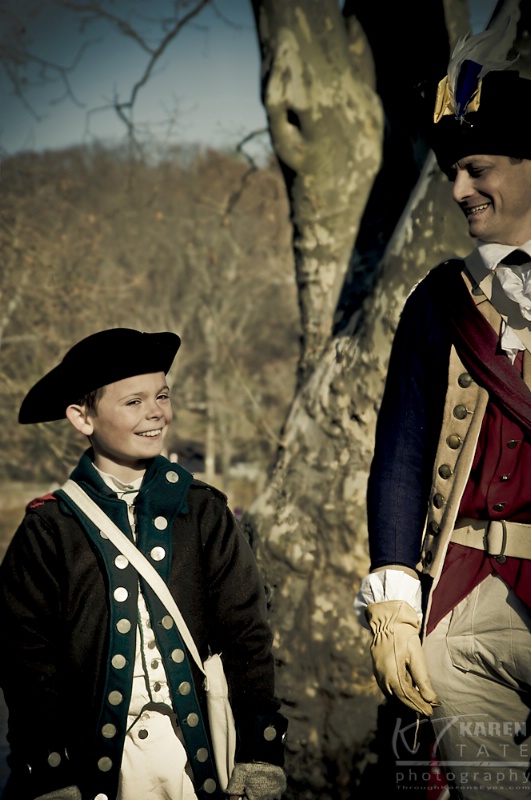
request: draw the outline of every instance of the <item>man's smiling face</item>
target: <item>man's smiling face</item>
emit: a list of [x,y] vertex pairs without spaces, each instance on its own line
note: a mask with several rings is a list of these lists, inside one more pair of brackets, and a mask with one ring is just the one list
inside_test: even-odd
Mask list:
[[506,156],[490,155],[473,155],[460,159],[449,172],[448,176],[453,182],[453,197],[463,211],[468,221],[470,235],[486,242],[494,242],[519,246],[531,238],[531,159],[514,160]]

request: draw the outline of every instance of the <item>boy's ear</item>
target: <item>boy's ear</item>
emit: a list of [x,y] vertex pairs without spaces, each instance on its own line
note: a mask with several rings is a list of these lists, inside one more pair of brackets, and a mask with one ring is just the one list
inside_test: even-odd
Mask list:
[[90,436],[93,431],[93,426],[91,418],[84,407],[76,404],[70,404],[66,410],[66,417],[75,429],[86,436]]

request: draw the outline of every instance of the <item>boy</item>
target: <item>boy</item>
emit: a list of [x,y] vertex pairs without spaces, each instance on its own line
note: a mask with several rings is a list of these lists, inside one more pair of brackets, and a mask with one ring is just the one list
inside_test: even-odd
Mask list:
[[[202,675],[190,658],[171,617],[149,585],[61,490],[31,503],[0,567],[0,601],[4,654],[0,668],[0,679],[9,712],[10,778],[3,798],[21,800],[184,800],[224,797],[215,769],[209,737]],[[190,473],[160,455],[172,415],[166,376],[181,342],[178,336],[170,332],[150,333],[120,328],[97,332],[74,345],[59,364],[34,385],[22,403],[18,420],[24,424],[66,419],[91,442],[71,476],[148,558],[170,589],[204,661],[210,651],[222,652],[237,730],[236,765],[226,791],[228,795],[268,800],[279,798],[284,788],[283,741],[287,723],[274,696],[274,666],[262,583],[253,556],[220,492],[193,479]]]

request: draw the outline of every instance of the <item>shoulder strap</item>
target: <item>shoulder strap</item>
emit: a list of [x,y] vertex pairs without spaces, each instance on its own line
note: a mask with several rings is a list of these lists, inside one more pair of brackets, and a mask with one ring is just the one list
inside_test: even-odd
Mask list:
[[486,275],[484,280],[479,279],[477,270],[473,273],[471,269],[471,265],[465,258],[465,265],[461,273],[462,277],[473,300],[477,308],[485,318],[491,325],[498,337],[501,332],[503,319],[501,315],[489,299],[492,293],[492,282],[493,274],[484,268]]
[[151,587],[161,600],[172,617],[190,653],[200,670],[204,673],[204,668],[198,650],[184,619],[167,586],[161,577],[133,542],[129,540],[115,524],[75,481],[69,479],[62,485],[61,489],[109,539],[127,558],[132,565]]

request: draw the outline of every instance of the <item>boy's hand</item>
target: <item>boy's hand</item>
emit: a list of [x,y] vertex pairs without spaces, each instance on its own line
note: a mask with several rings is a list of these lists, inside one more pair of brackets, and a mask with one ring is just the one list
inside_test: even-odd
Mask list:
[[286,788],[286,779],[284,771],[281,767],[263,762],[254,762],[250,763],[236,763],[227,787],[226,792],[233,800],[244,797],[248,800],[279,800]]

